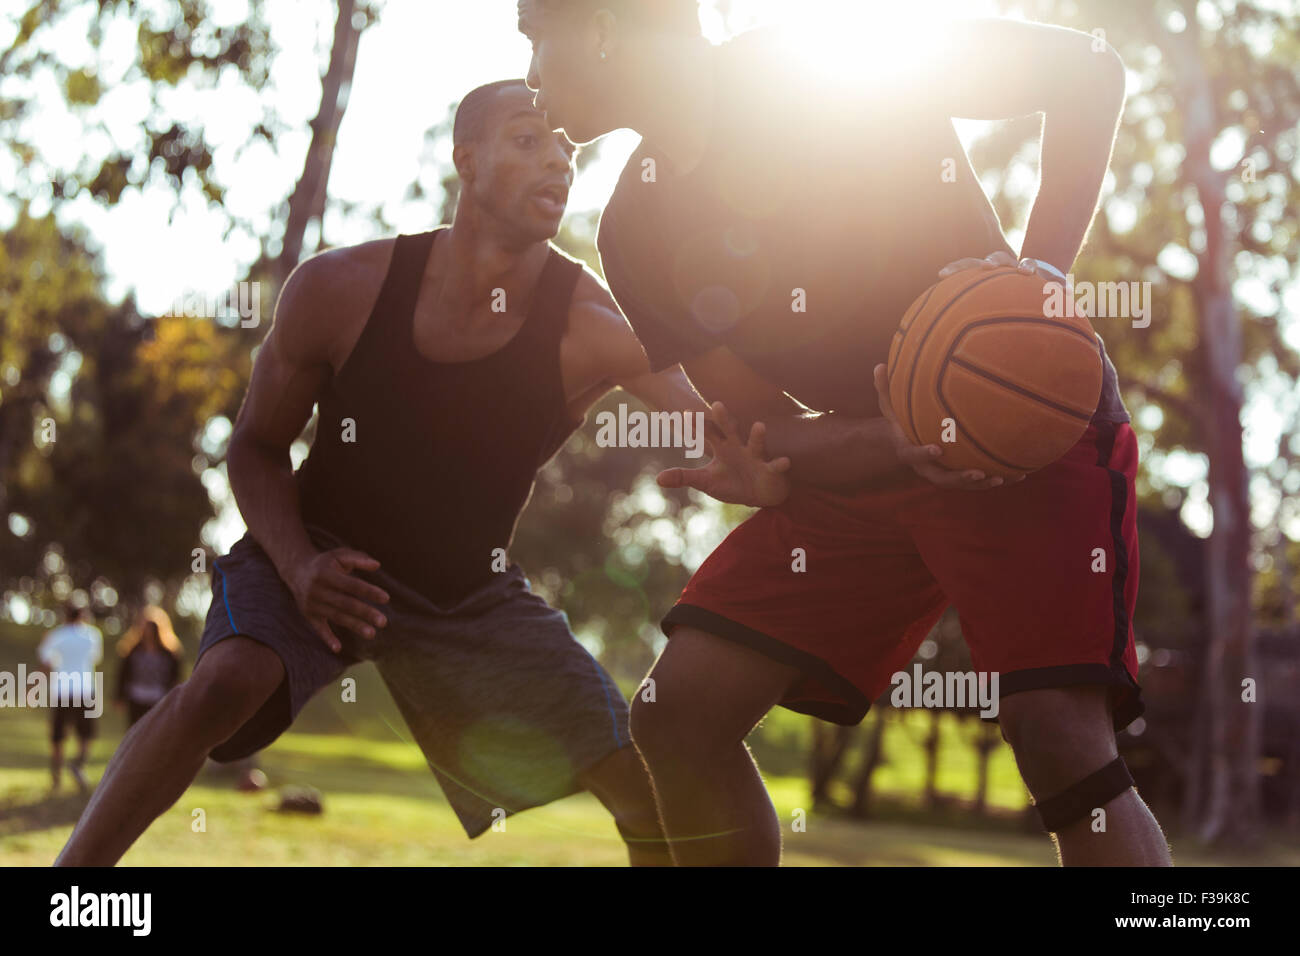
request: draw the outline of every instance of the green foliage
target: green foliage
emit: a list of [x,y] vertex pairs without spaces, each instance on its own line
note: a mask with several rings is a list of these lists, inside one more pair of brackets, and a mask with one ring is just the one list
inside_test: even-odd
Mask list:
[[[40,109],[45,86],[35,82],[8,85],[0,100],[0,141],[19,161],[18,199],[72,200],[84,193],[105,206],[119,202],[126,190],[162,180],[175,189],[194,188],[211,202],[220,203],[224,193],[203,128],[190,117],[173,114],[166,91],[180,86],[213,89],[220,78],[234,74],[255,91],[266,86],[275,49],[258,4],[253,3],[249,21],[229,26],[215,25],[207,0],[181,0],[168,4],[141,3],[137,0],[40,0],[22,14],[14,42],[0,53],[0,74],[33,79],[51,76],[70,110],[88,132],[104,132],[100,106],[106,91],[144,82],[150,107],[140,118],[141,147],[121,147],[100,155],[87,150],[72,167],[59,165],[25,133],[25,121]],[[110,26],[124,22],[136,26],[136,59],[112,75],[102,75],[104,42]],[[59,30],[88,18],[92,55],[88,62],[69,62],[46,40]],[[283,127],[268,102],[261,117],[251,117],[248,136],[274,142],[274,131]]]
[[[1300,378],[1300,355],[1283,338],[1282,290],[1296,279],[1300,229],[1300,74],[1295,69],[1300,16],[1294,9],[1228,1],[1130,3],[1125,0],[1009,0],[1004,6],[1044,21],[1090,32],[1101,30],[1135,76],[1110,165],[1114,191],[1103,206],[1074,272],[1080,281],[1151,281],[1154,302],[1152,324],[1148,329],[1131,329],[1125,320],[1099,319],[1097,325],[1117,366],[1131,410],[1153,405],[1161,410],[1160,424],[1149,430],[1160,450],[1206,451],[1208,412],[1195,289],[1213,280],[1206,261],[1186,275],[1174,263],[1204,255],[1205,216],[1223,214],[1234,281],[1248,280],[1260,294],[1235,297],[1244,330],[1243,377],[1270,380],[1294,391]],[[1191,180],[1187,160],[1189,135],[1221,143],[1219,171],[1226,199],[1222,210],[1206,209]],[[1025,143],[1039,132],[1036,121],[1017,121],[981,145],[974,155],[977,167],[998,166],[1017,154],[1026,160]],[[1213,114],[1190,125],[1182,110],[1190,77],[1181,66],[1189,57],[1201,64],[1213,94]],[[1026,203],[999,193],[995,201],[1005,221],[1025,223]]]
[[[1284,307],[1283,292],[1300,278],[1300,70],[1300,11],[1281,5],[1215,0],[1139,3],[1122,0],[1006,0],[1005,9],[1087,32],[1100,31],[1122,56],[1131,75],[1128,96],[1110,167],[1112,182],[1074,273],[1084,281],[1150,281],[1153,317],[1149,328],[1131,328],[1125,319],[1098,319],[1095,323],[1114,361],[1136,426],[1159,454],[1144,456],[1138,488],[1150,505],[1162,495],[1185,501],[1186,482],[1161,469],[1163,456],[1177,450],[1205,456],[1211,448],[1212,409],[1225,398],[1213,389],[1207,358],[1223,351],[1226,343],[1203,341],[1201,304],[1221,280],[1234,291],[1233,304],[1241,320],[1242,346],[1237,375],[1245,399],[1269,408],[1282,418],[1279,458],[1259,469],[1252,494],[1276,494],[1282,507],[1263,509],[1265,526],[1280,527],[1300,486],[1300,358],[1295,317]],[[1000,125],[972,151],[977,170],[998,170],[1013,162],[1034,163],[1039,121],[1029,118]],[[1028,199],[1006,194],[1002,177],[993,199],[1004,224],[1026,224]],[[1209,149],[1214,165],[1210,178],[1223,200],[1203,195],[1188,159],[1191,149]],[[1222,216],[1226,276],[1217,275],[1217,259],[1207,247],[1207,217]],[[1204,115],[1186,116],[1190,90],[1203,79],[1210,93]],[[1268,584],[1256,583],[1256,607],[1281,602],[1275,573]],[[1300,592],[1300,573],[1292,563],[1290,593]],[[1296,511],[1290,509],[1288,533],[1295,536]]]
[[21,516],[23,535],[0,529],[0,586],[22,590],[38,603],[49,604],[102,578],[133,602],[154,578],[174,585],[189,572],[191,548],[200,546],[200,530],[213,511],[199,476],[225,449],[204,449],[199,432],[218,415],[232,419],[248,375],[248,339],[209,320],[168,317],[149,324],[128,303],[113,308],[99,298],[99,266],[78,240],[62,235],[51,219],[33,220],[24,214],[0,244],[4,331],[2,359],[6,386],[0,394],[0,479],[6,492],[3,513]]

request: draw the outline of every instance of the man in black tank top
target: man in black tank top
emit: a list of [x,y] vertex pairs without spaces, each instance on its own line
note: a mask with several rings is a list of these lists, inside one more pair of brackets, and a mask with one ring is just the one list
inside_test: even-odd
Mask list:
[[[854,57],[826,63],[823,35],[800,45],[780,29],[754,30],[715,47],[702,38],[695,0],[518,0],[519,28],[534,46],[528,81],[552,125],[580,144],[625,127],[643,135],[601,219],[598,245],[609,286],[658,370],[682,365],[701,394],[747,422],[765,421],[770,452],[791,458],[791,498],[746,520],[702,565],[662,624],[670,640],[654,669],[659,701],[632,707],[633,734],[651,772],[677,862],[777,864],[782,830],[744,740],[762,714],[777,705],[844,724],[857,724],[913,654],[948,604],[957,607],[976,670],[1001,677],[998,720],[1065,863],[1168,864],[1168,846],[1117,755],[1115,733],[1142,713],[1132,622],[1137,586],[1136,493],[1137,443],[1102,345],[1104,384],[1087,433],[1064,458],[1016,483],[937,467],[940,447],[912,448],[891,421],[883,377],[871,384],[906,307],[945,272],[1018,262],[955,132],[953,118],[1005,119],[1043,111],[1042,181],[1023,243],[1023,268],[1056,282],[1070,270],[1094,214],[1124,98],[1125,70],[1114,50],[1092,35],[1005,19],[926,24],[913,48],[890,30],[858,30]],[[698,487],[697,474],[679,469],[662,483]],[[1093,807],[1108,814],[1105,834],[1090,828]]]
[[[504,827],[507,816],[587,788],[612,812],[633,864],[670,863],[645,769],[630,743],[626,702],[611,678],[571,635],[566,617],[533,594],[521,569],[506,558],[513,530],[540,467],[560,448],[600,395],[620,385],[654,408],[695,416],[707,410],[679,368],[654,374],[633,332],[598,279],[548,244],[559,228],[573,174],[571,144],[550,131],[521,80],[476,89],[464,99],[455,121],[455,161],[464,184],[455,223],[450,228],[329,251],[301,264],[284,288],[232,438],[227,468],[249,533],[213,564],[213,598],[193,676],[156,705],[123,742],[58,862],[65,865],[110,864],[182,793],[207,757],[231,762],[267,746],[285,730],[308,699],[361,659],[374,661],[469,836]],[[785,460],[765,461],[761,429],[744,440],[725,427],[713,439],[708,491],[722,499],[762,506],[786,497]],[[315,446],[296,475],[288,451],[319,404]]]

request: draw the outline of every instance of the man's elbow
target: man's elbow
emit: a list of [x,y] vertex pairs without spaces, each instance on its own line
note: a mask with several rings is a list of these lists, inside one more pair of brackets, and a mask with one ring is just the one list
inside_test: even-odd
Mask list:
[[1062,42],[1043,45],[1038,52],[1039,74],[1056,106],[1076,114],[1080,111],[1093,112],[1104,110],[1118,112],[1122,108],[1127,82],[1126,67],[1116,48],[1099,35],[1070,30],[1063,30],[1053,36]]
[[232,482],[237,480],[237,476],[242,476],[251,467],[255,468],[268,457],[268,450],[249,429],[236,426],[227,449],[226,458],[227,473]]
[[1098,78],[1098,86],[1102,95],[1102,100],[1108,104],[1116,104],[1117,110],[1123,106],[1127,84],[1127,74],[1125,65],[1117,50],[1108,43],[1096,39],[1093,44],[1099,44],[1101,49],[1094,45],[1095,55],[1101,61],[1094,65]]

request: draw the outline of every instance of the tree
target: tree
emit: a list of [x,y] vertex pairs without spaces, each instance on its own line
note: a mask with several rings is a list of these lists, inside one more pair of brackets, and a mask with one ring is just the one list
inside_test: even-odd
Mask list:
[[0,481],[10,533],[0,535],[0,585],[20,592],[35,606],[63,601],[76,590],[91,592],[104,610],[141,603],[147,588],[157,583],[172,597],[190,572],[201,530],[212,517],[212,504],[199,476],[220,456],[249,366],[237,329],[210,320],[171,317],[149,322],[129,302],[114,307],[98,296],[103,279],[94,257],[75,239],[62,234],[51,218],[32,219],[23,214],[0,246],[9,282],[4,292],[4,372],[15,385],[0,396]]
[[[13,195],[23,204],[17,223],[5,236],[6,271],[0,282],[5,337],[0,362],[0,510],[22,534],[5,535],[0,551],[7,580],[39,600],[60,600],[67,589],[114,585],[128,602],[141,600],[146,586],[160,585],[172,597],[192,570],[190,557],[213,510],[204,482],[213,480],[247,376],[252,337],[207,315],[143,318],[130,300],[115,308],[102,300],[103,275],[83,232],[54,224],[71,205],[88,197],[105,207],[118,203],[126,192],[165,184],[181,198],[195,189],[227,215],[227,230],[257,231],[221,207],[226,192],[202,125],[176,113],[174,92],[225,89],[232,79],[261,91],[276,51],[256,4],[245,22],[222,26],[204,0],[185,0],[167,7],[130,0],[39,0],[23,13],[13,42],[0,55],[0,141],[21,160]],[[269,270],[274,288],[300,258],[305,231],[322,216],[333,149],[350,88],[360,33],[376,19],[380,0],[339,0],[329,67],[322,77],[322,100],[299,184],[288,202],[288,229]],[[51,159],[28,133],[28,118],[48,106],[38,79],[56,78],[65,106],[84,128],[84,150],[72,164]],[[136,143],[113,139],[100,108],[108,90],[135,84],[147,90],[149,107]],[[87,23],[90,57],[77,59],[45,41],[53,31]],[[248,117],[248,136],[274,145],[286,127],[264,95],[261,114]],[[122,60],[119,40],[123,26],[136,36],[135,57]],[[34,424],[48,423],[60,440],[32,442]],[[29,213],[31,204],[50,207],[55,215],[42,218]],[[257,236],[264,251],[274,238]]]
[[[223,77],[236,76],[252,90],[266,86],[273,51],[268,28],[255,3],[246,21],[222,27],[212,15],[207,0],[179,0],[169,6],[143,3],[138,0],[35,0],[19,18],[15,39],[0,55],[0,142],[20,160],[14,196],[58,205],[85,195],[106,206],[117,203],[126,189],[140,189],[152,182],[165,182],[178,192],[193,188],[217,205],[225,195],[204,129],[169,106],[171,91],[214,89]],[[53,78],[61,91],[66,109],[82,125],[84,150],[70,166],[57,161],[33,139],[27,120],[47,107],[44,78]],[[147,90],[148,102],[135,142],[121,142],[107,124],[101,104],[109,90],[140,84]],[[61,30],[84,27],[92,55],[88,60],[70,60],[48,39]],[[105,45],[120,38],[123,26],[136,34],[135,56],[127,61],[104,56]],[[272,141],[279,121],[268,105],[261,117],[250,117],[250,137]],[[116,66],[112,74],[101,73],[109,62]]]
[[355,0],[337,0],[337,15],[328,68],[321,78],[322,95],[318,113],[311,123],[312,136],[305,160],[303,172],[289,200],[285,232],[271,270],[274,288],[278,290],[303,256],[304,237],[309,225],[321,222],[325,208],[329,176],[338,133],[345,113],[353,81],[357,53],[362,33],[378,19],[379,6]]

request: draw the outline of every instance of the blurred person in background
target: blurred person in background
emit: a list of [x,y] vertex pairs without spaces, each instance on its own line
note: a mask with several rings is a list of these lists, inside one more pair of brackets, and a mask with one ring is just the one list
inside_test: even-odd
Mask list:
[[125,708],[128,716],[128,726],[132,726],[180,680],[183,649],[174,632],[169,616],[161,607],[149,606],[142,610],[135,625],[118,643],[117,652],[121,660],[118,678],[116,701],[119,708]]
[[63,762],[63,741],[70,724],[79,741],[78,755],[67,767],[80,790],[87,789],[83,769],[95,731],[95,718],[88,715],[95,690],[93,675],[102,658],[102,633],[91,621],[87,609],[69,605],[65,611],[65,623],[49,631],[38,645],[37,655],[43,668],[49,676],[52,693],[50,701],[51,721],[51,764],[52,792],[60,787]]

